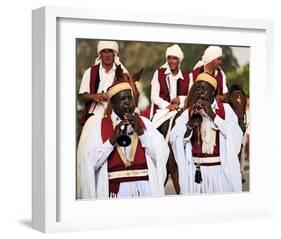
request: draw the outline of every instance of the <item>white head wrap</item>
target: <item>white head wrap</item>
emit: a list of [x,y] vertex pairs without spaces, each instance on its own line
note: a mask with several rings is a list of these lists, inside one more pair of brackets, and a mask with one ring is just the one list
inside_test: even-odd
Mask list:
[[167,48],[166,53],[166,58],[167,60],[168,56],[175,56],[179,58],[179,59],[180,64],[183,59],[184,59],[184,55],[180,47],[176,44],[173,45]]
[[119,50],[118,43],[115,41],[99,41],[97,47],[97,51],[99,55],[101,51],[105,49],[110,49],[114,51],[116,55],[117,53],[118,55]]
[[123,68],[124,73],[128,73],[127,69],[126,69],[120,61],[120,60],[117,54],[118,54],[119,50],[118,43],[115,41],[99,41],[97,47],[97,51],[99,55],[98,56],[95,61],[95,65],[100,64],[101,61],[100,56],[100,52],[105,49],[109,49],[113,50],[115,55],[114,57],[114,61],[116,65],[121,65],[122,70]]
[[208,64],[209,63],[217,58],[222,56],[222,48],[217,46],[209,46],[204,52],[203,56],[202,57],[202,61],[204,65]]
[[[180,47],[176,44],[175,44],[171,46],[166,49],[166,58],[167,60],[168,56],[175,56],[179,59],[179,63],[181,63],[184,58],[184,55]],[[160,67],[166,68],[170,67],[169,66],[167,61]]]

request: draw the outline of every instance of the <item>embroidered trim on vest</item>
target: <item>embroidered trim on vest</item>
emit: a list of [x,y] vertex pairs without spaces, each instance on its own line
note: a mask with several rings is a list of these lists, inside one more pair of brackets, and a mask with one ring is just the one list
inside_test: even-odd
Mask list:
[[[126,157],[122,149],[119,145],[116,145],[116,149],[120,158],[126,167],[127,167],[131,166],[135,159],[137,148],[139,143],[139,139],[137,134],[135,131],[132,136],[132,140],[130,153],[129,158]],[[102,119],[102,139],[104,143],[111,135],[110,135],[113,131],[117,123],[112,121],[111,117],[109,116],[107,117]],[[111,123],[112,128],[105,131],[103,130],[105,123],[106,125],[106,120],[108,124],[109,123],[108,121],[112,122],[112,125]],[[143,127],[144,129],[145,127],[145,126],[141,118],[139,117],[138,119]]]
[[[127,158],[122,149],[118,144],[116,144],[116,148],[121,159],[125,166],[126,167],[127,167],[131,166],[134,161],[136,152],[139,139],[137,133],[135,132],[133,132],[131,146],[129,157],[130,158]],[[115,128],[117,124],[117,122],[113,122],[113,128]]]
[[[191,139],[192,147],[192,155],[196,157],[203,158],[213,156],[218,156],[220,155],[219,140],[219,132],[217,129],[216,134],[216,143],[213,154],[202,153],[202,142],[201,135],[202,134],[198,135],[193,134]],[[224,108],[223,103],[217,102],[218,108],[217,110],[216,108],[216,114],[223,119],[225,119],[225,112]],[[194,142],[200,142],[200,144],[197,144]],[[188,111],[189,116],[190,118],[190,111]],[[199,130],[196,127],[195,131]],[[199,140],[200,141],[198,141],[198,137],[200,137]]]

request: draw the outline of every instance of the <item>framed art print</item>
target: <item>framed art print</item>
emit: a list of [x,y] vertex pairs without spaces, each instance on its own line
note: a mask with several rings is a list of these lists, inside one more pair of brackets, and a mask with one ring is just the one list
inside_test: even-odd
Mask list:
[[[271,22],[259,20],[159,15],[146,15],[139,13],[113,12],[104,14],[88,9],[52,7],[44,7],[33,11],[33,33],[32,37],[33,55],[33,153],[32,170],[33,174],[32,185],[33,190],[32,215],[32,224],[35,229],[46,232],[156,225],[209,221],[236,220],[251,218],[263,218],[272,216],[272,187],[270,181],[274,152],[270,150],[270,142],[263,140],[269,137],[266,128],[272,127],[270,114],[264,115],[265,99],[273,98],[274,81],[270,85],[265,79],[273,79],[272,58],[273,47],[272,42],[273,27]],[[138,83],[141,95],[138,103],[140,114],[150,107],[151,81],[154,71],[165,62],[165,52],[168,47],[177,44],[185,54],[180,66],[190,72],[194,70],[194,66],[201,57],[208,46],[218,46],[223,50],[222,64],[229,86],[237,85],[243,89],[246,104],[244,122],[248,129],[245,134],[242,168],[243,176],[242,192],[229,192],[200,194],[194,193],[182,193],[178,195],[169,175],[164,188],[164,195],[138,197],[112,198],[105,198],[93,196],[84,197],[81,192],[80,149],[81,134],[85,139],[84,126],[80,125],[80,120],[84,113],[84,106],[79,97],[81,85],[86,71],[92,67],[99,55],[100,42],[114,42],[118,47],[118,58],[131,74],[143,68],[142,76]],[[174,218],[173,223],[164,219],[168,217]],[[125,171],[128,175],[137,171]],[[116,174],[111,173],[112,177],[121,177]],[[98,180],[96,174],[91,180]]]

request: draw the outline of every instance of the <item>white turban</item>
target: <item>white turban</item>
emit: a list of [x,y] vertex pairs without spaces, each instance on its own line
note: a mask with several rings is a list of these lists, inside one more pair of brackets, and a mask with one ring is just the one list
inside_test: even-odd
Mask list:
[[126,69],[120,61],[120,60],[117,54],[118,54],[119,50],[118,43],[115,41],[99,41],[97,47],[98,56],[95,61],[95,65],[100,64],[101,61],[100,56],[100,52],[105,49],[110,49],[114,51],[114,61],[116,65],[121,65],[121,69],[122,68],[124,73],[128,73],[127,69]]
[[99,55],[101,51],[105,49],[110,49],[114,51],[116,55],[117,53],[118,55],[119,50],[118,43],[114,41],[99,41],[97,47],[97,51]]
[[167,48],[166,53],[166,58],[167,60],[168,56],[176,56],[179,60],[180,63],[184,58],[184,55],[180,47],[176,44],[172,45],[172,46]]
[[204,65],[205,65],[216,59],[220,57],[222,57],[222,48],[217,46],[209,46],[204,52],[203,56],[202,57],[202,61]]

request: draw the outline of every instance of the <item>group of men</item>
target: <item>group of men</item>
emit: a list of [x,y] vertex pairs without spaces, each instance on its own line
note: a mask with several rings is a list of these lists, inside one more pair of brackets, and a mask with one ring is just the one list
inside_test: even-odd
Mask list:
[[[243,133],[239,126],[237,116],[229,105],[224,103],[227,93],[227,89],[225,75],[220,66],[222,62],[222,49],[217,46],[209,46],[205,51],[201,59],[190,73],[182,71],[180,65],[184,58],[184,54],[179,46],[175,44],[166,49],[166,63],[155,71],[151,84],[151,103],[149,114],[145,117],[134,113],[137,103],[134,99],[132,87],[129,82],[125,81],[114,82],[116,67],[120,65],[124,72],[129,73],[119,61],[117,41],[100,41],[97,46],[98,54],[95,64],[85,71],[79,91],[79,99],[85,102],[85,114],[81,121],[84,125],[77,151],[80,198],[84,199],[95,198],[110,198],[152,196],[165,195],[164,184],[167,175],[166,166],[170,151],[169,142],[178,167],[178,177],[181,194],[196,193],[241,192],[242,186],[240,168],[238,157],[241,147]],[[124,132],[125,128],[131,143],[124,148],[118,144],[118,139]],[[169,131],[165,138],[158,130],[161,124],[169,121]],[[196,99],[191,106],[187,107],[191,91],[196,95]],[[173,128],[171,123],[181,108],[182,111]],[[106,107],[112,108],[112,114],[104,114]]]

